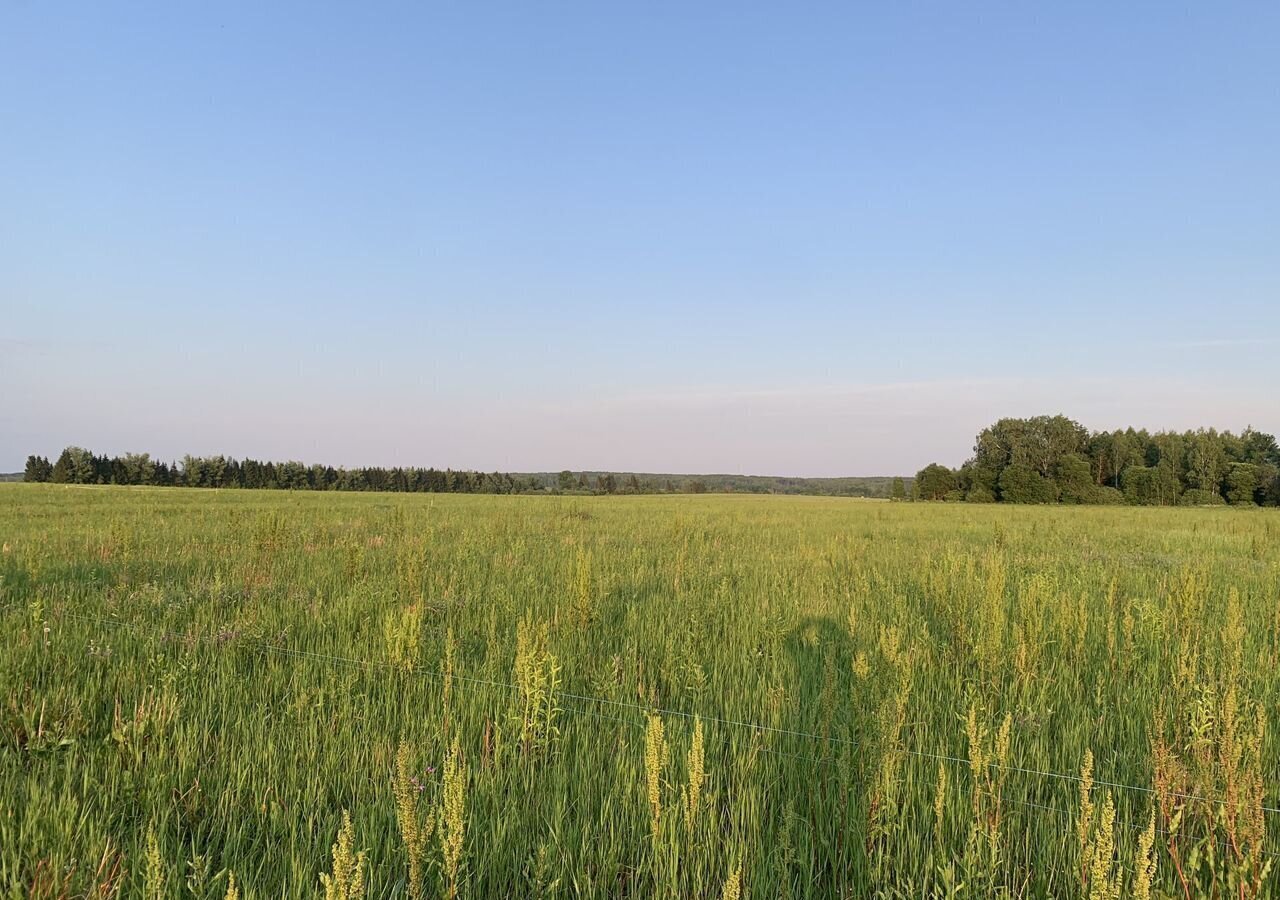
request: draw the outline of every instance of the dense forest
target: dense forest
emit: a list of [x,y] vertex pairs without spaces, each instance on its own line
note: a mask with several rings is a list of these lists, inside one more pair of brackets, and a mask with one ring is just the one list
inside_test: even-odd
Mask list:
[[1170,505],[1255,505],[1280,506],[1280,449],[1274,436],[1247,427],[1240,435],[1208,429],[1178,433],[1129,429],[1092,432],[1064,415],[1001,419],[977,435],[973,457],[956,470],[934,463],[917,473],[912,493],[916,499],[980,502]]
[[606,472],[506,473],[408,467],[371,467],[350,469],[297,462],[263,462],[225,457],[184,457],[182,461],[167,463],[153,459],[149,454],[98,455],[79,447],[67,447],[53,463],[41,456],[29,456],[22,479],[29,482],[265,489],[508,494],[515,493],[604,494],[693,493],[722,492],[812,494],[882,498],[905,491],[903,480],[884,477],[854,478],[800,478],[730,475],[680,475]]
[[626,487],[638,482],[643,493],[683,492],[740,493],[842,496],[883,499],[890,497],[894,481],[902,481],[886,476],[830,477],[800,477],[723,474],[702,474],[696,475],[589,471],[576,473],[540,473],[533,476],[546,486],[565,490],[571,477],[574,484],[587,483],[593,485],[600,479],[613,479],[616,484]]

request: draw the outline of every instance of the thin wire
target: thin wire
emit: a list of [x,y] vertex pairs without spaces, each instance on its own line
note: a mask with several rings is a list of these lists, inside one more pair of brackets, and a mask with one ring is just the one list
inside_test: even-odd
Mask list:
[[[1049,806],[1031,801],[1018,799],[1007,795],[1001,795],[1001,800],[1017,805],[1052,812],[1075,819],[1076,815],[1075,811],[1059,807]],[[1134,832],[1145,831],[1147,826],[1137,824],[1131,821],[1118,821],[1114,823],[1121,827]],[[1224,838],[1214,841],[1214,845],[1220,850],[1231,850],[1228,841]],[[1174,833],[1158,824],[1154,833],[1166,837]],[[1280,856],[1280,852],[1262,850],[1261,855],[1274,858]]]
[[[1007,771],[1058,779],[1079,783],[1084,780],[1081,776],[1072,774],[1038,770],[992,762],[990,767]],[[1154,794],[1155,790],[1149,787],[1109,781],[1095,778],[1092,784],[1099,786],[1131,790],[1148,794]],[[909,749],[904,752],[914,756],[955,763],[968,764],[969,760],[957,757]],[[1171,791],[1170,796],[1199,802],[1225,804],[1225,799],[1206,797],[1199,795]],[[1280,808],[1262,806],[1263,812],[1280,813]]]
[[[357,660],[341,657],[332,657],[322,654],[288,648],[272,647],[271,651],[299,657],[346,662],[359,666],[399,668],[393,664],[366,660]],[[645,728],[645,723],[634,719],[606,715],[577,706],[567,705],[558,708],[571,712],[581,713],[606,721],[625,724],[640,729]],[[817,762],[834,762],[836,757],[794,753],[766,747],[756,747],[756,751],[782,757]],[[516,685],[483,679],[471,678],[454,674],[453,679],[476,686],[498,688],[503,690],[518,689]],[[590,701],[597,701],[601,699],[557,691],[555,695],[558,701],[562,698]],[[415,667],[410,672],[433,678],[443,678],[443,674]],[[634,707],[628,704],[621,704],[625,707],[647,711],[642,707]],[[720,721],[713,718],[706,721]]]
[[[649,715],[654,714],[689,719],[699,718],[706,722],[771,734],[825,741],[855,748],[860,746],[856,741],[832,735],[823,735],[739,720],[709,716],[661,707],[650,707],[602,697],[557,691],[557,697],[620,707]],[[420,666],[401,667],[394,663],[325,654],[236,637],[231,639],[241,646],[289,656],[343,664],[359,668],[399,670],[431,678],[443,679],[445,675]],[[1000,770],[1079,783],[1084,779],[1079,775],[1035,769],[993,762],[988,765]],[[57,616],[117,627],[140,634],[140,626],[118,619],[100,617],[62,611]],[[914,757],[967,765],[969,759],[903,747],[904,752]],[[220,643],[219,635],[160,631],[160,636],[175,640]],[[519,687],[510,683],[455,674],[451,676],[455,681],[514,691]],[[1097,786],[1154,794],[1154,788],[1094,778],[1093,783]],[[1226,805],[1226,799],[1179,792],[1170,792],[1170,796],[1185,800]],[[1261,806],[1261,812],[1280,814],[1280,807]],[[821,761],[822,757],[798,757]],[[765,750],[776,754],[787,755],[779,751]]]

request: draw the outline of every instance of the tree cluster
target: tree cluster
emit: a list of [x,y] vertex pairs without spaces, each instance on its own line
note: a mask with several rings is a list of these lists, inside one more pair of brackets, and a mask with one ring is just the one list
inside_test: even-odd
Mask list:
[[144,453],[110,457],[96,455],[80,447],[67,447],[52,465],[45,457],[29,456],[24,474],[25,481],[71,484],[100,484],[262,489],[477,493],[507,494],[540,489],[535,479],[507,474],[432,468],[372,467],[350,469],[292,461],[279,463],[220,456],[204,457],[185,456],[180,462],[163,463]]
[[934,463],[917,473],[913,490],[916,499],[983,502],[1161,505],[1280,505],[1280,449],[1274,436],[1247,427],[1241,434],[1210,429],[1182,432],[1154,432],[1132,429],[1091,432],[1073,420],[1060,415],[1002,419],[982,431],[976,438],[973,457],[956,470]]
[[27,459],[23,479],[28,482],[260,489],[504,494],[525,493],[602,494],[701,493],[709,489],[700,479],[640,478],[636,474],[594,473],[563,471],[552,476],[409,467],[370,467],[349,469],[297,462],[264,462],[220,456],[204,457],[186,456],[179,462],[157,461],[148,454],[127,453],[122,456],[99,455],[75,446],[66,448],[54,462],[35,454]]

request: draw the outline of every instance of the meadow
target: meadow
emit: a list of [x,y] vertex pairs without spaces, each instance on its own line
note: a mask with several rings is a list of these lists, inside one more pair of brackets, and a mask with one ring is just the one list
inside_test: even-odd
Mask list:
[[1271,510],[946,505],[767,496],[507,497],[0,485],[0,886],[11,897],[811,897],[1255,897],[1276,895],[1273,854],[1280,852],[1280,748],[1267,722],[1280,696],[1280,514]]

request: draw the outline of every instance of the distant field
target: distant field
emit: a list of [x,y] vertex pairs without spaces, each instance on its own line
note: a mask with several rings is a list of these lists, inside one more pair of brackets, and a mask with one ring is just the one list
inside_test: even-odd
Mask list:
[[[1258,509],[1075,508],[869,503],[849,499],[741,496],[497,497],[3,485],[0,489],[0,881],[7,896],[226,896],[231,872],[243,897],[315,897],[325,873],[336,890],[359,864],[369,897],[937,897],[1274,896],[1265,870],[1280,847],[1280,746],[1264,721],[1280,700],[1280,512]],[[338,836],[348,811],[351,854]]]

